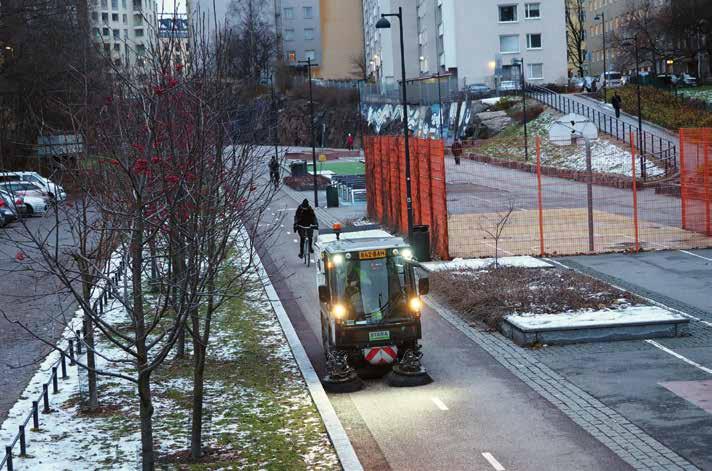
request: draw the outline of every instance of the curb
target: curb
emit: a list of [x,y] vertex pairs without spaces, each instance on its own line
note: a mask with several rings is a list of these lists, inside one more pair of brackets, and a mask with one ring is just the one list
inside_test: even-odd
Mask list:
[[257,271],[271,305],[275,313],[295,359],[308,388],[309,392],[320,415],[330,439],[334,447],[342,468],[346,471],[363,471],[363,468],[349,439],[317,375],[279,298],[261,261],[259,254],[254,253]]

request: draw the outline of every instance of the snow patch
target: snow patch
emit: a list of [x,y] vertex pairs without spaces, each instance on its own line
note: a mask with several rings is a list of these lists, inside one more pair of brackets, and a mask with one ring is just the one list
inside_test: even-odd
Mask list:
[[[421,264],[430,272],[461,270],[480,270],[494,265],[494,258],[468,259],[457,258],[451,261],[445,261],[425,262]],[[549,268],[553,266],[549,263],[544,261],[530,256],[513,256],[511,257],[502,257],[498,258],[498,265],[502,267],[535,268]]]

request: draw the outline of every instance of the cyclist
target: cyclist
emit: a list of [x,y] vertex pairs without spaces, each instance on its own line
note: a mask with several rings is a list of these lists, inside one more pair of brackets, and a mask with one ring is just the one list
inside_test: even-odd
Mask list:
[[280,171],[279,164],[278,160],[276,156],[272,156],[272,157],[269,163],[270,179],[277,189],[279,184],[280,176]]
[[299,233],[300,241],[299,245],[300,249],[299,258],[304,257],[303,250],[305,238],[308,238],[309,242],[309,252],[313,253],[312,241],[313,235],[313,228],[318,228],[318,222],[314,210],[310,205],[308,200],[304,199],[300,206],[297,209],[294,218],[293,228],[295,233]]

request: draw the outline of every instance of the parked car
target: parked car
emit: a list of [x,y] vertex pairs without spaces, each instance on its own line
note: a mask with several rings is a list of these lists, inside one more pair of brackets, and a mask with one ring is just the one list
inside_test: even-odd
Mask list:
[[37,184],[26,182],[7,182],[0,184],[0,187],[15,198],[19,197],[23,200],[25,207],[25,213],[29,215],[41,215],[47,212],[49,204],[49,198],[47,193]]
[[521,90],[520,86],[519,81],[511,80],[505,80],[500,82],[499,86],[499,90],[502,91],[512,91]]
[[472,94],[479,95],[486,95],[491,93],[492,89],[484,83],[475,83],[467,86],[467,91]]
[[24,201],[21,197],[14,197],[9,193],[0,190],[0,209],[6,216],[10,223],[18,219],[21,215],[26,213],[26,208]]
[[605,85],[607,89],[608,88],[615,88],[623,86],[623,77],[621,73],[613,71],[609,71],[601,74],[599,80],[600,87]]
[[55,199],[58,201],[63,201],[66,199],[67,195],[63,187],[40,175],[39,173],[30,171],[20,171],[16,172],[0,172],[0,182],[19,181],[34,183],[40,186],[48,195],[50,199]]
[[696,77],[686,73],[685,73],[680,76],[678,83],[679,85],[690,86],[697,86],[698,82]]

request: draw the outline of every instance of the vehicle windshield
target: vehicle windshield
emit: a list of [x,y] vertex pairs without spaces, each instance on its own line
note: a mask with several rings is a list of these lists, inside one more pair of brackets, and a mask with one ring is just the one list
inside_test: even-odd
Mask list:
[[389,316],[406,300],[405,285],[405,268],[402,257],[388,257],[378,259],[368,260],[346,261],[330,271],[331,284],[340,299],[342,299],[349,311],[355,314],[356,320],[364,320],[370,323],[377,323]]
[[35,185],[28,183],[9,183],[2,185],[6,188],[12,191],[40,191]]

